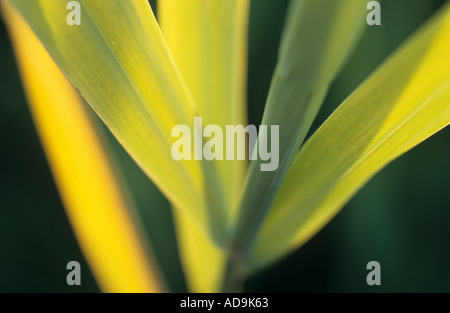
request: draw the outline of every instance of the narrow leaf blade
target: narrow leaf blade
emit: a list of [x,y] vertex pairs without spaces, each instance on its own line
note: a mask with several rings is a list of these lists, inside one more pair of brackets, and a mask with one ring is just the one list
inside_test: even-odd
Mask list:
[[42,45],[22,18],[6,1],[4,7],[15,49],[32,114],[66,210],[79,243],[102,290],[106,292],[161,292],[163,288],[156,264],[148,258],[147,251],[149,246],[139,231],[140,225],[133,217],[130,203],[125,198],[118,185],[100,139],[77,93],[59,70]]
[[225,257],[225,251],[207,236],[183,214],[178,210],[173,210],[178,246],[185,276],[190,292],[200,293],[207,292],[219,292],[224,273]]
[[119,141],[143,170],[156,184],[174,205],[186,214],[205,231],[209,230],[213,232],[220,229],[216,221],[210,221],[206,207],[205,188],[200,161],[175,161],[171,155],[171,145],[176,139],[171,137],[171,131],[174,126],[180,124],[192,126],[195,113],[194,104],[174,63],[147,0],[111,0],[106,2],[102,0],[79,0],[81,7],[81,25],[67,25],[66,16],[70,11],[66,9],[67,1],[57,0],[11,0],[12,4],[20,11],[64,73],[101,118]]
[[418,144],[450,123],[450,58],[450,43],[448,39],[450,35],[450,5],[446,5],[440,13],[410,39],[342,104],[312,137],[300,151],[290,169],[257,240],[249,264],[253,270],[259,269],[301,245],[322,228],[357,191],[374,175],[390,162]]
[[[165,0],[158,3],[159,21],[166,40],[177,65],[198,107],[198,114],[202,116],[204,126],[212,124],[218,125],[225,129],[225,125],[246,124],[246,107],[245,94],[246,84],[247,32],[249,0],[193,0],[189,1]],[[218,292],[222,280],[225,253],[192,223],[174,210],[180,253],[189,288],[194,292]],[[219,189],[216,193],[225,210],[226,223],[229,228],[236,218],[237,204],[243,182],[246,166],[246,161],[228,160],[217,160],[210,162],[217,170],[216,180],[220,181]]]
[[240,206],[240,213],[238,230],[234,240],[234,253],[239,258],[245,258],[288,169],[321,105],[329,87],[361,35],[365,21],[365,2],[346,0],[329,1],[325,0],[293,0],[289,8],[288,15],[279,53],[279,58],[273,78],[262,122],[263,125],[280,125],[279,150],[279,167],[274,171],[261,172],[261,164],[266,162],[259,160],[251,162],[244,192]]
[[[165,0],[158,3],[158,9],[159,21],[166,40],[177,65],[194,99],[198,109],[197,113],[202,115],[204,126],[212,124],[218,125],[225,129],[225,125],[246,124],[246,92],[247,36],[249,0],[193,0],[189,1]],[[246,163],[242,161],[223,160],[214,162],[219,171],[219,175],[225,195],[224,200],[229,211],[236,207],[246,167]]]

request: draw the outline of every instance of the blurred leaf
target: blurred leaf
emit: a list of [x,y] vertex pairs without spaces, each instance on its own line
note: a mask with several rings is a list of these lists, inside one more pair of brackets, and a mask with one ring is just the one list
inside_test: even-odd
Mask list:
[[68,215],[82,249],[100,285],[105,292],[161,292],[159,272],[154,264],[149,263],[148,252],[148,244],[140,235],[140,225],[133,218],[133,213],[130,209],[130,203],[125,201],[123,193],[118,185],[101,142],[79,97],[76,92],[60,71],[26,23],[8,2],[5,2],[6,17],[14,44],[25,88],[35,122]]
[[259,269],[301,245],[322,228],[357,191],[374,175],[390,162],[450,123],[450,46],[450,5],[447,5],[436,17],[418,32],[404,45],[342,104],[309,140],[296,157],[276,198],[269,215],[259,234],[249,262],[249,267],[253,270]]
[[66,17],[69,12],[66,8],[67,1],[57,0],[10,0],[25,18],[64,73],[97,113],[133,158],[175,206],[184,212],[203,229],[208,228],[215,234],[223,232],[222,221],[210,217],[206,208],[206,194],[215,189],[216,182],[210,180],[206,186],[203,180],[201,163],[197,161],[174,161],[171,155],[171,145],[177,139],[170,136],[173,126],[181,124],[192,126],[195,113],[194,103],[190,97],[170,54],[147,0],[114,0],[106,2],[101,0],[80,0],[81,8],[81,26],[69,26],[66,21]]
[[[225,129],[225,125],[246,124],[246,104],[245,100],[247,51],[247,31],[249,0],[193,0],[189,1],[165,0],[159,2],[158,13],[161,27],[175,61],[193,96],[203,118],[204,125],[216,124]],[[184,268],[191,291],[197,292],[218,291],[223,274],[224,254],[203,234],[197,230],[197,226],[175,212],[178,227],[177,232]],[[237,204],[243,183],[246,161],[219,160],[211,162],[218,168],[223,195],[221,202],[226,206],[228,225],[236,215]]]
[[190,292],[218,292],[224,275],[225,255],[224,251],[195,225],[177,210],[174,210],[174,215],[177,239],[180,255],[182,262],[183,268]]
[[348,0],[331,1],[327,0],[293,0],[290,5],[280,48],[278,61],[273,78],[262,122],[263,125],[280,125],[279,152],[280,165],[277,171],[265,172],[260,170],[261,160],[251,162],[245,190],[240,207],[240,217],[237,235],[234,242],[237,258],[244,258],[252,243],[280,186],[285,174],[304,138],[324,99],[330,84],[337,74],[361,35],[365,21],[365,3]]
[[[247,32],[249,0],[193,0],[189,1],[165,0],[159,2],[158,11],[159,21],[166,40],[177,65],[193,96],[201,114],[205,125],[216,124],[223,128],[227,125],[246,124],[246,96]],[[245,170],[245,161],[239,161],[224,160],[214,162],[220,171],[220,176],[225,193],[227,206],[230,210],[236,206]]]

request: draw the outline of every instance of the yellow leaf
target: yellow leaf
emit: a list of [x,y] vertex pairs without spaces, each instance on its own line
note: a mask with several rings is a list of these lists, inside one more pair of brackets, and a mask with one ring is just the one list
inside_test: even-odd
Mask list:
[[[280,125],[280,135],[278,139],[279,162],[275,171],[261,171],[261,160],[254,160],[250,164],[239,208],[239,220],[230,248],[231,256],[228,266],[228,280],[225,284],[225,290],[235,290],[235,278],[245,276],[245,263],[256,236],[269,210],[290,166],[325,98],[329,87],[350,55],[361,36],[365,26],[365,2],[350,0],[292,0],[289,5],[278,56],[278,60],[272,80],[262,121],[262,125]],[[271,146],[270,140],[268,135],[268,145]]]
[[169,51],[147,0],[79,0],[81,8],[81,25],[68,25],[66,18],[70,12],[67,8],[67,0],[10,0],[26,20],[66,76],[96,112],[136,162],[176,207],[181,210],[204,231],[210,231],[217,240],[223,235],[223,222],[211,215],[207,208],[207,195],[210,189],[214,190],[214,182],[205,183],[201,161],[175,161],[171,154],[172,144],[178,139],[171,136],[173,127],[180,124],[187,125],[193,129],[193,118],[196,112],[195,106]]
[[450,123],[450,5],[446,5],[438,14],[409,40],[355,91],[331,116],[310,139],[300,151],[290,168],[254,246],[249,263],[251,269],[256,270],[279,258],[291,250],[300,246],[323,227],[356,192],[374,175],[390,162],[415,146]]
[[[159,2],[158,7],[159,20],[166,40],[177,65],[198,107],[198,113],[202,116],[205,125],[216,124],[223,128],[227,125],[246,124],[246,112],[247,30],[249,4],[249,0],[194,0],[188,1],[166,0]],[[227,205],[230,209],[236,206],[245,170],[245,162],[224,160],[216,162],[219,169],[222,182],[226,197]]]
[[[218,125],[225,129],[225,125],[246,124],[246,76],[247,54],[247,32],[249,0],[193,0],[187,1],[165,0],[158,2],[158,15],[162,30],[175,61],[194,99],[205,125],[213,124]],[[224,253],[208,238],[197,230],[195,225],[175,212],[178,238],[184,268],[191,291],[202,292],[219,290],[224,268]],[[221,200],[226,209],[227,224],[231,225],[236,217],[236,211],[246,168],[246,161],[233,161],[221,160],[213,162],[218,171],[219,187],[223,196]]]
[[224,273],[225,257],[224,251],[195,225],[183,214],[179,210],[174,210],[174,215],[176,232],[180,255],[186,279],[190,292],[219,292]]
[[162,290],[155,264],[149,263],[148,244],[139,233],[140,226],[133,218],[129,203],[126,202],[118,185],[108,159],[93,125],[77,93],[59,70],[42,45],[22,18],[9,4],[4,2],[5,16],[9,26],[31,111],[61,196],[71,223],[79,243],[102,290],[106,292],[158,292]]

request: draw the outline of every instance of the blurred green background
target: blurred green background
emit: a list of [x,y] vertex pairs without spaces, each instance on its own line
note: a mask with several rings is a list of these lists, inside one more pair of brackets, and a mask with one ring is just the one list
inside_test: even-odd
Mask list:
[[[245,291],[255,292],[450,292],[450,183],[450,128],[448,127],[389,165],[365,186],[323,230],[299,250],[249,280]],[[0,154],[0,292],[95,292],[99,290],[78,246],[66,216],[33,124],[24,96],[5,26],[0,22],[0,143],[2,148]],[[313,129],[317,128],[329,115],[376,67],[446,1],[440,0],[390,0],[382,2],[382,25],[368,27],[354,54],[332,87]],[[186,290],[177,251],[169,204],[105,129],[97,119],[114,152],[143,219],[158,259],[173,291],[182,292]],[[249,69],[248,90],[249,122],[259,126],[276,58],[278,46],[289,0],[252,0],[249,36]],[[72,260],[80,261],[82,268],[82,286],[70,287],[66,284],[66,263]],[[366,264],[373,259],[381,264],[381,286],[370,287],[366,283]]]

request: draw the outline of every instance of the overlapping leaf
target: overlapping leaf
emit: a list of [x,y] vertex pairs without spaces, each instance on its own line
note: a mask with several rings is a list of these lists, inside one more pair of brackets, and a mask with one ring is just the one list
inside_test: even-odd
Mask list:
[[[225,129],[225,125],[245,124],[246,118],[245,102],[247,29],[249,0],[193,0],[189,1],[165,0],[158,3],[159,22],[172,54],[197,104],[205,125],[213,124],[218,125]],[[224,252],[183,216],[175,212],[179,245],[188,282],[192,291],[218,291],[223,274]],[[219,186],[223,196],[221,200],[226,211],[225,218],[229,226],[236,215],[236,207],[244,177],[245,161],[218,160],[212,162],[219,172],[217,178],[220,182]]]
[[273,261],[302,244],[323,227],[354,194],[375,174],[391,161],[421,142],[450,123],[450,40],[450,5],[446,5],[437,16],[417,33],[388,60],[341,105],[304,146],[296,157],[287,175],[258,237],[249,262],[249,267],[255,270]]
[[287,21],[280,48],[278,61],[272,82],[262,122],[263,125],[280,125],[279,150],[279,167],[276,171],[261,172],[260,161],[251,162],[245,190],[240,207],[241,215],[233,249],[239,256],[244,258],[275,196],[289,166],[303,140],[323,101],[330,84],[337,74],[361,35],[365,21],[365,2],[350,0],[293,0],[289,8]]
[[148,243],[139,233],[139,221],[134,219],[131,204],[123,195],[125,190],[120,188],[102,144],[80,98],[76,92],[60,71],[26,23],[7,2],[4,8],[20,67],[25,88],[35,123],[45,150],[69,218],[81,247],[102,290],[106,292],[162,292],[162,286],[158,281],[161,277],[155,263],[151,264],[147,254],[149,248]]
[[171,144],[177,139],[171,138],[172,127],[181,124],[192,126],[195,113],[195,106],[175,65],[147,1],[143,0],[115,0],[111,1],[95,0],[80,0],[81,8],[81,26],[67,24],[66,17],[69,12],[66,7],[68,1],[60,0],[11,0],[12,4],[20,11],[64,73],[102,119],[112,132],[134,159],[170,200],[202,228],[208,228],[213,232],[221,232],[220,221],[212,221],[206,208],[206,195],[214,181],[205,186],[200,161],[174,161],[171,155]]
[[[168,0],[159,2],[158,10],[159,20],[163,32],[176,63],[194,98],[205,125],[213,124],[220,125],[224,130],[226,125],[246,124],[246,99],[247,31],[249,0],[198,0],[186,1]],[[230,210],[236,206],[244,174],[245,162],[226,160],[215,162],[220,171],[220,179],[225,192],[226,205]]]

